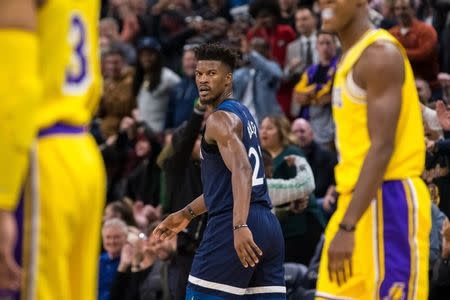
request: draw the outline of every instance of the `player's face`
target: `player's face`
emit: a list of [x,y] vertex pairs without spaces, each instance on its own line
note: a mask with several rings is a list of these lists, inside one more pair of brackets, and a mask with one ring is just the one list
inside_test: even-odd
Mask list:
[[261,146],[265,149],[273,149],[281,146],[281,140],[279,130],[270,118],[265,118],[262,122],[260,128],[260,132]]
[[361,0],[319,0],[320,7],[322,20],[322,29],[326,31],[338,33],[352,20],[356,12],[357,6],[361,3],[365,1]]
[[232,75],[229,69],[226,65],[219,61],[211,60],[200,60],[197,64],[195,75],[196,82],[199,93],[199,99],[203,105],[208,105],[213,103],[224,94],[228,86],[231,85]]
[[110,256],[115,257],[119,256],[122,248],[126,242],[127,235],[119,228],[113,227],[108,227],[103,229],[102,235],[103,239],[103,245],[106,251]]

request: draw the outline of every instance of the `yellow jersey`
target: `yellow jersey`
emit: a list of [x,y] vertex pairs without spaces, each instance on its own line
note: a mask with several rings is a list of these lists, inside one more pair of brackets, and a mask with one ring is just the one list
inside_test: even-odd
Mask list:
[[375,42],[382,40],[395,44],[400,50],[403,56],[405,75],[402,91],[401,109],[396,130],[394,150],[383,178],[385,180],[398,180],[420,176],[423,172],[425,161],[425,153],[424,132],[419,101],[416,89],[413,72],[404,50],[398,41],[386,31],[381,29],[374,29],[368,31],[346,54],[340,63],[335,76],[332,98],[333,106],[333,114],[336,125],[336,145],[339,155],[339,161],[335,171],[337,191],[342,194],[351,193],[355,186],[371,143],[367,123],[367,101],[366,92],[355,84],[352,73],[352,69],[366,48]]
[[100,0],[47,0],[38,11],[38,27],[40,71],[43,87],[43,93],[37,116],[37,126],[42,129],[51,126],[56,123],[63,123],[71,125],[82,126],[86,125],[90,120],[97,107],[99,101],[101,88],[101,76],[100,72],[98,27],[100,7]]

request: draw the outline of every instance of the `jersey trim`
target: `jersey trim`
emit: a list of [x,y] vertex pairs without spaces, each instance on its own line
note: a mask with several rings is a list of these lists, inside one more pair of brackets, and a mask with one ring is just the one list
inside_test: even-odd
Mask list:
[[353,70],[351,70],[347,75],[345,84],[347,92],[348,92],[349,100],[350,100],[359,104],[366,104],[367,94],[367,92],[359,86],[358,86],[354,80],[353,75]]
[[193,284],[202,287],[214,290],[216,290],[236,295],[251,295],[255,294],[276,293],[281,293],[285,294],[287,289],[283,286],[265,286],[245,288],[234,287],[234,286],[223,284],[205,280],[189,275],[188,281]]
[[343,297],[336,296],[328,293],[317,291],[316,292],[316,299],[334,300],[353,300],[353,298]]

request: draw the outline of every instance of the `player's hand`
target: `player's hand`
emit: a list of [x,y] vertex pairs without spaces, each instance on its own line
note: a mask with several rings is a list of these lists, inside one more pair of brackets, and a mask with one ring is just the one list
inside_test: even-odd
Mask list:
[[244,227],[234,230],[234,246],[238,256],[243,266],[246,268],[249,266],[254,267],[259,261],[259,257],[263,254],[259,247],[255,243],[253,239],[252,233],[248,227]]
[[17,228],[15,219],[12,213],[3,211],[0,211],[0,290],[3,289],[15,291],[19,290],[21,278],[21,270],[19,266],[16,262],[13,253],[17,237]]
[[443,129],[448,131],[449,129],[450,131],[450,110],[446,107],[445,103],[441,100],[438,100],[436,104],[436,111],[439,122]]
[[328,271],[330,278],[330,282],[336,282],[339,286],[343,284],[352,277],[353,273],[352,266],[352,257],[354,249],[354,232],[347,232],[342,230],[338,230],[328,249]]
[[161,240],[171,239],[177,235],[181,231],[185,229],[191,220],[188,215],[184,211],[183,209],[171,214],[166,218],[157,226],[153,232],[154,235]]

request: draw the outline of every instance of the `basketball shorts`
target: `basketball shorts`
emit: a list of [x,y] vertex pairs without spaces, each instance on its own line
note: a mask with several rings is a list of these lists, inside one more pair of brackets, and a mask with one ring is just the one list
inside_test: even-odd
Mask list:
[[234,238],[232,226],[232,212],[230,211],[210,217],[201,243],[196,253],[189,278],[186,300],[211,299],[286,299],[286,290],[284,280],[284,242],[280,225],[277,218],[271,212],[269,208],[256,204],[250,206],[247,223],[252,233],[255,242],[263,253],[258,264],[254,267],[243,268],[234,247]]
[[41,131],[31,161],[29,179],[24,190],[22,198],[16,212],[19,230],[19,237],[16,249],[16,257],[24,271],[20,293],[6,299],[37,300],[97,300],[97,289],[98,257],[100,246],[100,237],[101,219],[105,196],[105,181],[104,166],[97,146],[91,136],[87,134],[83,128],[58,124],[50,128]]
[[348,281],[340,286],[335,282],[329,281],[328,264],[328,248],[338,229],[338,225],[341,221],[351,199],[351,195],[341,195],[338,200],[338,207],[336,212],[332,217],[326,229],[325,242],[320,264],[316,296],[316,300],[331,299],[370,299],[391,300],[428,299],[429,234],[431,229],[431,204],[428,191],[422,180],[417,178],[403,180],[385,181],[367,210],[357,224],[355,235],[355,246],[352,259],[353,275]]

